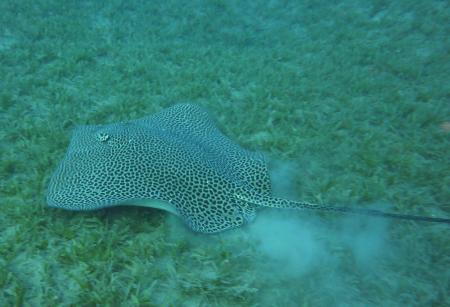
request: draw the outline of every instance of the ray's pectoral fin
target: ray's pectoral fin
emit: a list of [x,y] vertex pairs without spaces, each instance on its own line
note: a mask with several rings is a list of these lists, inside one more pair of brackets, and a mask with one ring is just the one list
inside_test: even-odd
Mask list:
[[121,205],[134,206],[138,206],[152,208],[163,210],[171,213],[177,216],[180,216],[179,212],[176,209],[170,202],[160,200],[156,199],[136,199],[128,201],[127,201],[121,204]]
[[329,206],[316,204],[305,202],[293,201],[285,199],[267,196],[251,195],[251,196],[238,192],[234,194],[236,198],[253,204],[262,207],[280,208],[289,209],[299,209],[318,210],[343,213],[378,217],[418,221],[441,223],[450,224],[450,219],[446,218],[420,216],[404,214],[391,213],[373,209],[357,208],[334,206]]
[[184,212],[180,214],[185,223],[193,230],[197,232],[206,233],[212,234],[239,227],[243,225],[245,221],[245,216],[236,210],[232,212],[218,212],[207,210],[203,211],[192,211]]
[[[205,233],[215,233],[234,228],[242,226],[246,218],[246,217],[237,210],[233,213],[225,212],[220,213],[211,211],[203,211],[195,210],[195,207],[189,208],[192,210],[184,210],[184,212],[179,212],[171,202],[155,199],[135,199],[119,204],[126,206],[137,206],[158,209],[172,213],[180,218],[194,231]],[[248,210],[247,209],[245,213],[246,215]]]

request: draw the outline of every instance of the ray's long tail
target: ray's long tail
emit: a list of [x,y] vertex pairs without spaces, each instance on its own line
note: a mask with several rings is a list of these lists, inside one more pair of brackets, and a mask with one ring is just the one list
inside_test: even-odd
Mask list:
[[360,208],[356,208],[336,206],[331,206],[321,205],[305,202],[293,201],[285,199],[266,196],[249,197],[239,193],[234,194],[237,198],[252,204],[263,207],[293,209],[298,209],[317,210],[353,214],[360,215],[381,217],[399,219],[417,221],[444,223],[450,224],[450,219],[445,218],[420,216],[405,214],[400,214],[385,212],[379,210]]

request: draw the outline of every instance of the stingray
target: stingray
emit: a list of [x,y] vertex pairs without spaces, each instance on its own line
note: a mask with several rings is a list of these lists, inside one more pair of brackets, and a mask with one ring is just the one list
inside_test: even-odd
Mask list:
[[204,109],[196,105],[184,103],[176,105],[140,119],[104,125],[90,125],[77,127],[74,131],[67,152],[51,178],[47,192],[47,202],[50,207],[82,211],[125,205],[141,206],[162,209],[180,217],[188,227],[194,231],[204,233],[215,233],[241,226],[252,221],[255,217],[257,209],[263,207],[290,209],[310,209],[420,221],[450,223],[450,219],[399,214],[369,209],[321,205],[272,197],[270,180],[267,163],[263,154],[243,149],[221,133]]

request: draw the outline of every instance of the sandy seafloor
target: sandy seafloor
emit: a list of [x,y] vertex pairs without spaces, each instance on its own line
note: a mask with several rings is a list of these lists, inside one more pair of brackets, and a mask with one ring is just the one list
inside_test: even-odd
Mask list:
[[209,109],[223,132],[245,148],[265,153],[272,160],[274,189],[277,195],[324,204],[335,204],[430,216],[449,217],[450,45],[450,9],[448,1],[219,1],[24,1],[0,0],[0,306],[450,306],[450,228],[446,225],[393,221],[332,214],[268,209],[261,211],[253,224],[217,235],[194,234],[175,217],[163,211],[130,207],[88,212],[70,212],[46,207],[45,192],[50,177],[65,152],[74,126],[109,123],[143,117],[182,101],[195,103]]

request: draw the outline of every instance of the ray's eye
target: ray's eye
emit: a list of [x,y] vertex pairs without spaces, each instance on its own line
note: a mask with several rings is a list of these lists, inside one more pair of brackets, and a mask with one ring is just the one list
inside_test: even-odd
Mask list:
[[106,142],[110,139],[110,135],[106,133],[102,132],[101,132],[97,134],[97,138],[101,143],[105,143]]

